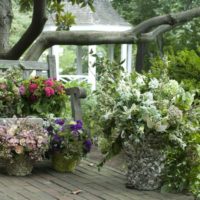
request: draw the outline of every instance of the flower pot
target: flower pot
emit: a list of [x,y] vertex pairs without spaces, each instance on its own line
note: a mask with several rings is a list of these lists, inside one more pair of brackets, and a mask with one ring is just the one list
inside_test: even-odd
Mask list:
[[142,143],[138,144],[133,144],[129,142],[127,142],[124,146],[128,171],[127,172],[127,182],[126,186],[129,188],[141,190],[155,190],[161,187],[162,181],[162,175],[164,168],[164,164],[165,156],[160,149],[154,148],[153,149],[152,145],[147,142]]
[[33,167],[33,163],[28,157],[23,155],[19,155],[14,158],[12,164],[11,162],[7,162],[6,165],[6,170],[8,174],[8,175],[17,176],[25,176],[31,174]]
[[52,155],[52,166],[55,171],[63,173],[68,172],[74,172],[77,165],[79,163],[79,159],[76,158],[72,158],[68,159],[63,155],[65,154],[57,152]]

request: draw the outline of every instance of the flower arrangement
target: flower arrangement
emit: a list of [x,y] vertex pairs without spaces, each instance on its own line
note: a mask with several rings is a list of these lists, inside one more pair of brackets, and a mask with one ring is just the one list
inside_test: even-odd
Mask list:
[[[107,139],[108,144],[101,145],[107,147],[113,144],[114,140],[118,138],[122,141],[132,141],[139,144],[141,142],[147,140],[149,135],[153,134],[155,139],[158,138],[165,143],[165,145],[172,143],[179,145],[185,149],[184,134],[187,130],[190,122],[188,118],[189,112],[192,108],[192,104],[194,100],[194,94],[185,91],[177,81],[168,79],[168,77],[164,76],[160,79],[154,78],[150,79],[146,76],[134,73],[130,76],[122,73],[120,79],[114,81],[116,82],[107,81],[107,85],[101,84],[106,79],[111,79],[111,77],[102,76],[99,85],[99,87],[96,93],[98,99],[100,99],[96,105],[94,115],[100,118],[98,125],[104,128],[99,131],[103,132],[101,136],[105,135],[106,137],[101,141],[106,141]],[[191,132],[193,129],[191,125]],[[113,88],[117,88],[114,91]],[[162,148],[160,143],[160,148]]]
[[65,119],[59,118],[53,122],[52,121],[50,125],[47,129],[50,136],[50,151],[51,153],[58,152],[63,153],[66,158],[77,158],[79,159],[87,154],[91,149],[92,143],[90,138],[86,131],[84,130],[82,121],[80,120],[75,120],[77,121],[72,120],[70,121]]
[[63,84],[61,82],[51,78],[45,79],[47,78],[41,77],[35,77],[28,80],[23,81],[19,88],[20,93],[23,100],[24,105],[23,112],[27,114],[35,114],[44,116],[50,113],[52,113],[56,116],[62,116],[67,111],[65,110],[66,106],[65,103],[68,98],[65,93],[65,89]]
[[22,107],[20,95],[18,89],[18,83],[20,82],[20,78],[21,72],[18,68],[14,69],[15,68],[11,68],[1,74],[0,83],[0,116],[3,117],[13,117],[13,115],[17,115],[17,116],[21,115],[21,107]]
[[27,121],[27,119],[19,119],[14,123],[7,123],[3,125],[0,126],[0,158],[5,160],[11,163],[15,162],[15,158],[19,156],[24,156],[31,160],[32,161],[41,161],[45,153],[48,149],[48,135],[47,131],[40,126],[37,125],[33,123]]
[[[128,75],[124,73],[120,66],[115,64],[111,65],[103,61],[101,63],[103,71],[100,75],[99,81],[95,93],[96,103],[91,111],[91,123],[94,134],[98,134],[98,144],[105,156],[99,166],[102,166],[107,159],[114,155],[118,154],[123,148],[127,154],[128,176],[128,183],[136,188],[143,189],[154,189],[160,187],[160,183],[163,183],[165,189],[181,191],[186,190],[192,191],[195,194],[199,193],[199,163],[199,137],[200,133],[199,124],[199,104],[195,104],[194,94],[183,89],[182,85],[175,80],[171,80],[164,72],[159,78],[156,78],[135,73]],[[160,180],[162,178],[157,185],[156,180]]]

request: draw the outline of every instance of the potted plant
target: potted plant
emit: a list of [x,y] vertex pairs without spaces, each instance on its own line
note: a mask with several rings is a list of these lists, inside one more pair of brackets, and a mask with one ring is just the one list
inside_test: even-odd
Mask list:
[[118,153],[123,149],[126,155],[127,167],[127,187],[145,190],[151,190],[158,189],[163,183],[163,177],[165,170],[165,163],[168,149],[178,147],[182,149],[186,152],[186,138],[200,129],[191,122],[191,112],[195,94],[185,91],[177,81],[169,79],[165,74],[159,79],[153,78],[135,73],[129,75],[123,72],[119,65],[110,65],[107,62],[105,67],[101,67],[102,71],[97,87],[96,96],[97,102],[92,111],[92,119],[94,121],[95,132],[99,134],[98,144],[102,151],[105,155],[105,159],[100,163],[100,167],[108,159],[112,156]]
[[52,157],[52,165],[55,170],[59,172],[70,172],[74,171],[76,166],[79,162],[83,156],[84,156],[90,151],[92,143],[87,133],[83,128],[83,124],[81,120],[75,120],[77,121],[64,119],[59,118],[50,123],[49,127],[47,129],[49,133],[50,137],[50,154]]
[[6,168],[8,175],[23,176],[30,174],[33,168],[34,161],[39,161],[43,159],[44,154],[48,148],[48,136],[47,131],[42,128],[42,126],[38,125],[27,119],[12,119],[12,121],[7,120],[4,124],[0,126],[0,158],[6,162]]
[[65,94],[65,90],[64,86],[61,82],[51,78],[38,77],[34,77],[23,81],[19,88],[20,93],[23,101],[23,113],[27,115],[34,115],[45,116],[51,113],[58,117],[63,116],[66,112],[66,102],[68,99],[67,95]]

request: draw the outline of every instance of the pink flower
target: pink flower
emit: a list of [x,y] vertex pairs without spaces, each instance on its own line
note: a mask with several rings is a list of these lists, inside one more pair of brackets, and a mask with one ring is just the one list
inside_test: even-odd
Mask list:
[[53,90],[51,87],[47,87],[43,90],[45,91],[45,95],[48,97],[49,97],[55,94],[54,88]]
[[63,94],[64,92],[64,86],[62,85],[60,85],[56,87],[56,90],[58,94]]
[[26,91],[25,87],[23,86],[25,85],[21,85],[19,88],[19,91],[20,95],[24,95]]
[[0,89],[3,90],[4,90],[8,87],[7,86],[5,83],[1,83],[0,85]]
[[49,80],[45,80],[44,83],[46,86],[51,87],[55,84],[54,83],[52,79],[47,79]]
[[31,93],[35,93],[34,92],[38,87],[39,86],[35,83],[31,83],[29,86],[29,90]]

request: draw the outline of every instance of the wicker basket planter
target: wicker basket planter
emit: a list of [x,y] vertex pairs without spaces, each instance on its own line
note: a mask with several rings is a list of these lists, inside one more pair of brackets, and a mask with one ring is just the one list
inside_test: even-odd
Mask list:
[[16,156],[14,159],[14,162],[11,163],[9,162],[6,163],[6,170],[8,175],[17,176],[23,176],[30,175],[32,171],[33,167],[33,163],[27,156],[21,155],[20,156]]
[[155,190],[161,187],[162,183],[162,175],[164,168],[164,164],[165,156],[162,152],[161,149],[156,148],[151,144],[147,142],[145,142],[141,144],[134,144],[127,142],[124,146],[124,151],[125,149],[127,168],[128,168],[127,175],[127,182],[126,186],[129,188],[141,190]]
[[70,172],[74,172],[76,168],[76,167],[78,164],[80,159],[74,158],[68,159],[64,157],[64,154],[58,152],[54,152],[52,156],[52,166],[55,171],[63,173]]

